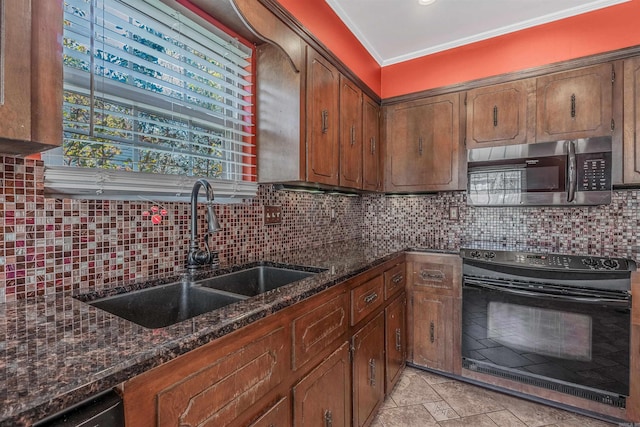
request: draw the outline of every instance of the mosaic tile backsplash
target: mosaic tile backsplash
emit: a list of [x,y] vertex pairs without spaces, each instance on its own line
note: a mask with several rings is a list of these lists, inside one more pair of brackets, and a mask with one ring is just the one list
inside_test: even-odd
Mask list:
[[[626,257],[640,261],[640,190],[615,191],[611,206],[568,208],[477,208],[466,206],[464,191],[416,196],[365,195],[361,197],[277,191],[270,185],[261,185],[257,198],[237,204],[216,205],[215,209],[223,229],[214,235],[212,246],[218,251],[222,263],[241,263],[258,260],[265,254],[319,246],[338,241],[361,238],[379,243],[402,242],[407,246],[456,250],[463,247],[525,250]],[[0,302],[68,290],[96,290],[174,274],[183,269],[190,231],[189,203],[163,203],[159,225],[152,222],[154,203],[141,201],[91,201],[45,198],[43,184],[44,167],[40,161],[0,156],[0,213],[2,222],[0,248]],[[277,205],[282,207],[282,224],[264,225],[263,210],[265,205]],[[205,208],[201,205],[199,213],[201,231],[205,225]]]
[[604,206],[580,207],[467,207],[464,192],[451,192],[434,195],[396,197],[380,195],[366,196],[363,201],[364,218],[363,239],[388,240],[400,240],[411,246],[458,250],[462,247],[472,247],[489,249],[551,252],[571,254],[584,254],[630,258],[640,262],[640,190],[615,190],[612,196],[612,204]]

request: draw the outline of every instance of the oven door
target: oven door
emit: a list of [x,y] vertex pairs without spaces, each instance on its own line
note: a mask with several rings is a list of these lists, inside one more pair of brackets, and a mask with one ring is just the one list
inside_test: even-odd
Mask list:
[[[512,282],[503,283],[499,280],[465,277],[463,288],[463,341],[462,346],[463,366],[490,373],[509,372],[517,379],[536,385],[542,380],[562,384],[570,383],[585,388],[605,391],[617,395],[626,396],[629,392],[629,359],[630,303],[628,293],[617,291],[600,291],[592,289],[574,289],[551,285],[527,283],[519,285]],[[565,391],[553,386],[548,388]]]

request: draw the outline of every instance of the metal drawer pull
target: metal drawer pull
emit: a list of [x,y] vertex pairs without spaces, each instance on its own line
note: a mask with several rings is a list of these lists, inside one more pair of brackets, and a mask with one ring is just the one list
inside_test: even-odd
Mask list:
[[322,110],[321,115],[321,129],[322,133],[327,133],[328,131],[328,117],[329,113],[328,110]]
[[392,277],[392,282],[396,284],[397,284],[403,281],[403,277],[404,278],[402,273],[398,273]]
[[418,147],[419,155],[422,156],[423,152],[423,138],[421,137],[419,137],[418,143]]
[[493,126],[496,127],[498,126],[498,108],[499,107],[495,106],[493,108]]
[[431,321],[430,324],[430,342],[433,343],[434,343],[435,339],[435,326],[433,321]]
[[422,270],[420,273],[420,277],[424,280],[432,279],[437,280],[443,280],[445,277],[443,273],[442,272],[430,273],[428,271]]
[[401,340],[401,329],[399,328],[397,328],[395,332],[396,332],[396,349],[399,353],[402,349]]
[[352,126],[351,129],[351,139],[350,143],[352,147],[355,143],[356,137],[356,130],[355,126]]
[[375,387],[376,383],[376,363],[375,359],[370,359],[369,363],[370,371],[370,386]]
[[574,118],[576,117],[576,96],[577,95],[573,94],[571,96],[571,117]]
[[364,302],[367,304],[369,304],[376,300],[378,297],[377,293],[375,292],[372,293],[364,297]]
[[375,138],[373,137],[371,137],[370,142],[371,150],[371,154],[374,155],[375,153]]
[[324,414],[324,421],[325,427],[332,427],[332,414],[330,410],[326,410]]

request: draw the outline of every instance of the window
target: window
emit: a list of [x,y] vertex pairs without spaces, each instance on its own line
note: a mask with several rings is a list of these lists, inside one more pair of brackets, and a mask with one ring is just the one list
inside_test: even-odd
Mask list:
[[65,0],[63,44],[64,82],[64,138],[62,146],[42,155],[46,165],[45,183],[48,193],[72,193],[79,197],[126,198],[140,195],[165,199],[190,194],[192,183],[198,178],[206,177],[212,184],[218,196],[239,197],[255,195],[256,187],[252,105],[252,49],[207,23],[198,23],[157,0]]

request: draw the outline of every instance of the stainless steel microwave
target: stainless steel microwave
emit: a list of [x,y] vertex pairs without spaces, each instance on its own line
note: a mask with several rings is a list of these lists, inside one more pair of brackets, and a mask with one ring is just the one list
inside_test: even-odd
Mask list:
[[611,137],[596,137],[598,138],[579,139],[540,143],[481,148],[468,150],[468,175],[467,204],[477,206],[547,206],[560,205],[569,206],[610,204],[612,187],[612,156]]

